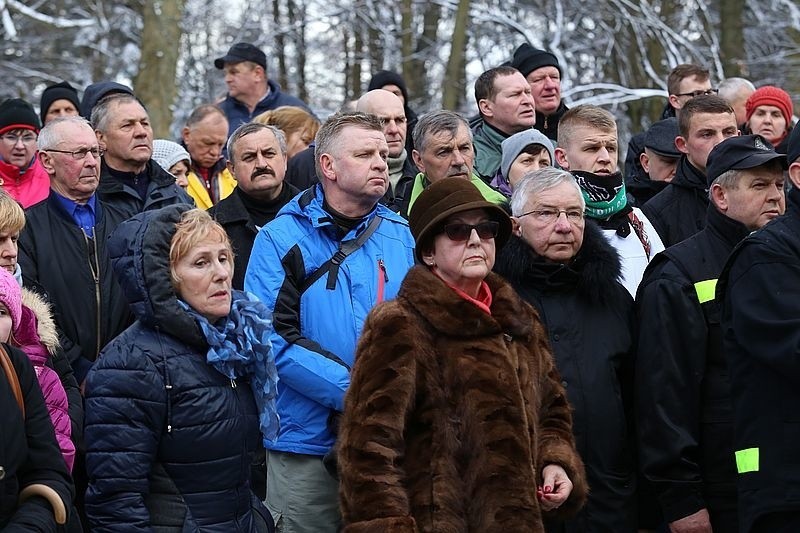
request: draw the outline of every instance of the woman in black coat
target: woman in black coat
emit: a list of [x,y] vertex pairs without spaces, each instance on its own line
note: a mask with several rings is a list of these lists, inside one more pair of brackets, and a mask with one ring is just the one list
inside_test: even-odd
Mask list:
[[620,259],[598,228],[584,218],[585,201],[571,173],[548,167],[530,173],[517,186],[512,197],[513,235],[498,257],[495,270],[506,278],[521,296],[536,307],[548,331],[555,360],[573,410],[573,429],[578,451],[584,461],[590,492],[585,509],[573,520],[547,524],[548,531],[589,533],[602,532],[624,533],[636,531],[635,478],[635,460],[630,442],[628,398],[632,384],[633,300],[620,282]]
[[0,530],[7,533],[18,532],[57,532],[57,521],[62,524],[67,518],[67,510],[71,508],[74,491],[72,483],[55,437],[53,426],[33,368],[27,356],[19,350],[3,344],[8,355],[18,382],[24,407],[24,416],[13,391],[12,380],[6,372],[0,370],[0,466]]

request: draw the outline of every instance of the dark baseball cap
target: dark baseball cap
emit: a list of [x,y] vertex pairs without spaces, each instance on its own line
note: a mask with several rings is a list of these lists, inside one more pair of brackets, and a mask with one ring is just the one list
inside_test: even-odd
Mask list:
[[771,144],[761,135],[747,135],[732,137],[724,140],[712,149],[708,157],[706,169],[707,173],[707,182],[710,186],[717,177],[730,170],[742,170],[760,166],[774,160],[780,160],[784,169],[788,167],[786,156],[776,152]]
[[245,61],[250,61],[256,63],[266,70],[266,55],[262,50],[252,44],[241,42],[233,45],[228,51],[226,55],[215,60],[214,64],[217,69],[223,69],[226,63],[237,63]]
[[666,119],[656,122],[646,131],[644,139],[644,147],[664,157],[679,158],[682,154],[677,149],[675,143],[675,138],[679,135],[677,119],[674,116]]

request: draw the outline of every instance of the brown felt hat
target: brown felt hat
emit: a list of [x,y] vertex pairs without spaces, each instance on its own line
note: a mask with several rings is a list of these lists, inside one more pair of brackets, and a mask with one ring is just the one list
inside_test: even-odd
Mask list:
[[497,250],[503,246],[511,234],[512,226],[510,218],[502,208],[495,204],[486,200],[474,184],[465,178],[451,177],[438,180],[423,190],[414,203],[409,218],[409,224],[411,232],[417,245],[415,252],[418,260],[422,262],[422,253],[421,246],[431,239],[440,229],[444,221],[450,216],[454,214],[475,209],[485,209],[492,220],[499,222],[500,226],[495,242]]

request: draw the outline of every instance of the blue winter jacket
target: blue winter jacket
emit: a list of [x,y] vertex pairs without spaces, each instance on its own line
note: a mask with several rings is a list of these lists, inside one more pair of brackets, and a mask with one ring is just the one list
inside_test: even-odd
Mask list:
[[344,241],[357,238],[374,217],[381,217],[381,223],[365,243],[345,259],[336,272],[329,271],[302,292],[302,283],[338,250],[337,229],[328,213],[323,210],[323,193],[320,185],[315,185],[284,206],[275,219],[260,230],[256,238],[245,278],[245,289],[259,297],[273,313],[274,332],[271,338],[279,376],[277,405],[281,423],[278,439],[264,442],[268,449],[308,455],[324,455],[333,445],[335,438],[326,425],[331,412],[343,410],[344,395],[350,381],[349,370],[353,363],[357,341],[368,313],[379,301],[394,298],[406,273],[413,264],[413,240],[405,220],[380,204],[357,227],[344,236]]
[[257,104],[252,113],[248,109],[246,105],[229,95],[218,106],[223,110],[229,121],[229,136],[241,125],[245,123],[251,122],[253,118],[266,111],[275,109],[282,106],[290,106],[299,107],[311,113],[310,109],[303,101],[296,97],[282,92],[280,86],[272,80],[268,80],[269,94]]
[[119,226],[108,242],[109,255],[129,303],[138,320],[105,347],[88,376],[86,391],[86,438],[89,482],[85,505],[92,531],[122,533],[142,531],[224,533],[254,533],[258,531],[252,509],[260,507],[249,486],[251,456],[260,442],[257,409],[248,383],[231,381],[206,363],[207,344],[195,320],[179,306],[169,278],[169,242],[182,212],[190,206],[178,205],[137,215]]

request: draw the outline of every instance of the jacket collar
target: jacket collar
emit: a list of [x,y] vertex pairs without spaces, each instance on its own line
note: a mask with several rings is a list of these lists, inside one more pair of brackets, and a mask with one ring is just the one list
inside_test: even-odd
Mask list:
[[594,222],[587,219],[582,246],[572,261],[567,264],[560,264],[547,261],[537,254],[520,238],[513,235],[500,252],[495,270],[506,278],[515,287],[532,285],[545,292],[567,292],[575,290],[588,301],[599,304],[618,288],[621,274],[621,264],[618,253],[608,242]]
[[406,301],[440,333],[444,335],[462,338],[478,337],[501,333],[505,333],[514,337],[530,336],[533,326],[529,319],[531,311],[510,286],[498,275],[490,273],[485,280],[492,294],[491,316],[472,303],[461,297],[425,266],[418,265],[409,270],[397,297]]
[[711,201],[707,210],[706,229],[714,234],[720,239],[729,245],[731,250],[751,232],[745,225],[727,216],[718,210]]
[[683,154],[679,161],[675,176],[669,184],[676,186],[691,189],[696,189],[707,193],[708,189],[705,175],[690,163],[687,156]]

